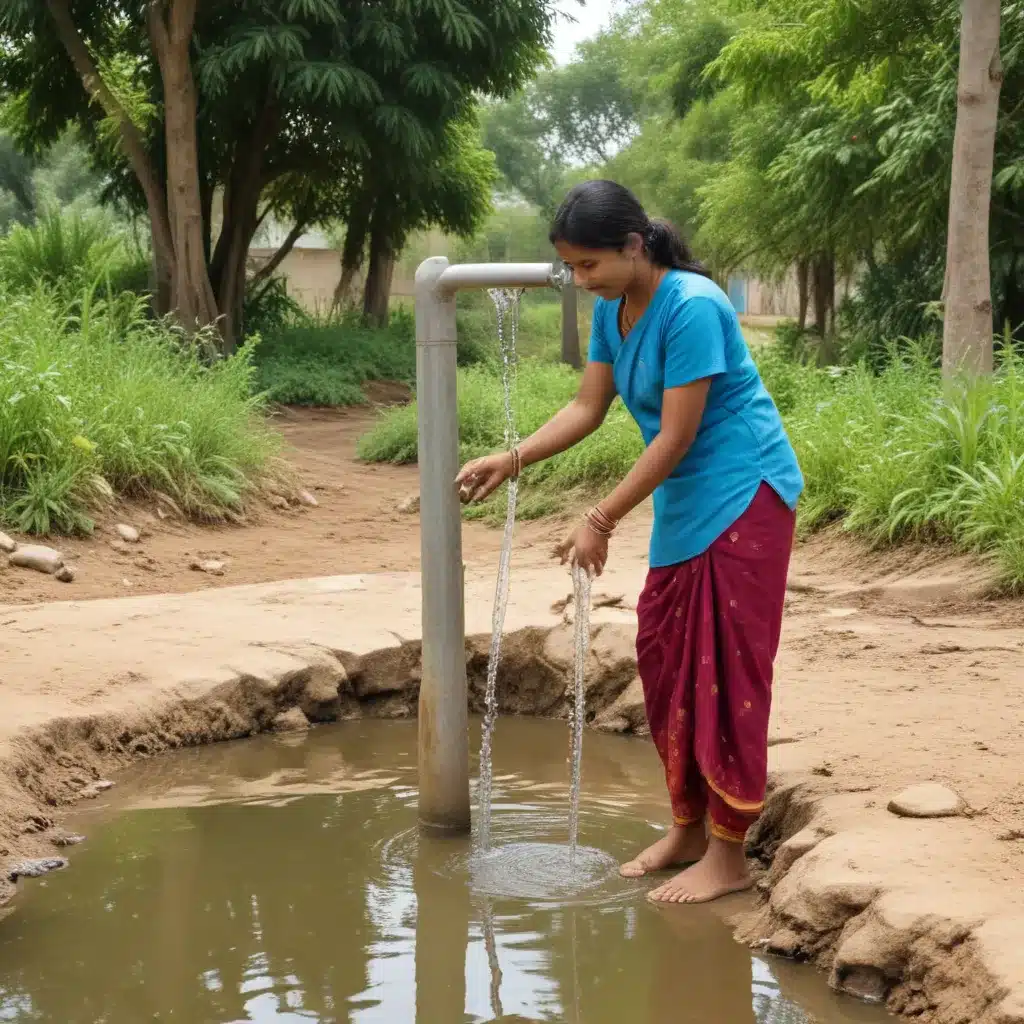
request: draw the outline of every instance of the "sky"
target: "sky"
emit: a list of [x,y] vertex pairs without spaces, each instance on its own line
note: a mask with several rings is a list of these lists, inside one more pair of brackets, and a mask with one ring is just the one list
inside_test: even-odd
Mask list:
[[557,63],[564,64],[571,59],[576,44],[595,35],[608,24],[614,11],[622,6],[622,0],[587,0],[583,7],[575,0],[558,0],[557,7],[561,13],[573,16],[575,24],[563,16],[556,22],[552,52]]

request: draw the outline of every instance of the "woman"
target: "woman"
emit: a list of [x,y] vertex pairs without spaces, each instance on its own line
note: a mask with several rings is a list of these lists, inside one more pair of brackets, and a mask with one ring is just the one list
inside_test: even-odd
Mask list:
[[751,886],[742,842],[764,803],[773,660],[777,652],[797,503],[804,481],[774,403],[759,378],[730,303],[668,223],[650,220],[634,195],[613,181],[588,181],[571,190],[556,215],[549,238],[582,287],[596,295],[589,358],[576,399],[514,450],[469,462],[457,477],[466,501],[480,500],[523,468],[573,446],[600,426],[615,395],[620,395],[641,429],[647,448],[620,484],[591,510],[557,553],[600,575],[616,524],[653,493],[655,504],[648,577],[638,604],[637,662],[652,735],[664,766],[674,816],[670,833],[620,868],[625,877],[638,877],[676,865],[686,869],[648,894],[657,902],[700,903]]

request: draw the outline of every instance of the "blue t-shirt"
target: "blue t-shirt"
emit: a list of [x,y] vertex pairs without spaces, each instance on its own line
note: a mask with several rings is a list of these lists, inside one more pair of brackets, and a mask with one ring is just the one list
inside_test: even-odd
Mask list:
[[684,562],[705,552],[747,509],[764,481],[793,509],[803,489],[803,477],[775,404],[763,385],[727,296],[714,282],[698,274],[674,270],[665,275],[646,310],[623,341],[618,330],[618,301],[596,300],[588,359],[612,365],[616,388],[649,445],[660,431],[663,391],[711,377],[705,410],[694,442],[667,480],[654,491],[654,522],[650,546],[650,565],[657,568]]

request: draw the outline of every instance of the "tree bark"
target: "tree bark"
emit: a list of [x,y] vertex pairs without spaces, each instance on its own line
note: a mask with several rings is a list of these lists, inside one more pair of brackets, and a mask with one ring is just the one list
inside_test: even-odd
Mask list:
[[165,3],[151,2],[148,11],[148,23],[151,42],[160,67],[163,88],[167,162],[167,203],[174,255],[171,283],[171,305],[181,323],[189,330],[198,330],[215,323],[218,318],[218,309],[207,266],[197,135],[197,95],[189,54],[195,17],[197,0],[170,0],[165,16]]
[[812,283],[812,292],[814,319],[814,329],[822,338],[826,334],[827,326],[828,296],[823,271],[823,257],[819,252],[813,259],[811,267]]
[[799,304],[798,323],[800,331],[806,331],[807,317],[810,300],[810,261],[806,258],[802,258],[797,261],[796,266],[798,289],[798,300]]
[[47,9],[54,22],[57,35],[90,98],[99,104],[107,115],[118,122],[122,146],[146,199],[154,252],[154,296],[166,295],[169,303],[175,260],[174,244],[168,214],[166,193],[153,165],[142,135],[120,103],[104,82],[88,49],[73,20],[67,0],[46,0]]
[[989,245],[989,227],[995,138],[1003,70],[1000,58],[1000,0],[963,0],[961,7],[961,32],[957,114],[951,175],[944,298],[943,370],[946,375],[991,373],[993,363],[993,317]]
[[354,206],[346,226],[346,232],[341,257],[341,276],[333,297],[332,308],[337,309],[354,306],[354,281],[363,263],[370,216],[370,204],[360,203]]
[[370,233],[369,260],[363,298],[363,314],[368,321],[379,326],[385,326],[389,318],[389,304],[391,288],[396,259],[395,247],[385,224],[385,215],[382,207],[378,205],[373,214]]
[[232,167],[224,193],[222,226],[210,265],[210,275],[224,319],[222,333],[228,345],[234,347],[241,339],[244,328],[243,319],[248,251],[259,223],[259,204],[263,183],[263,157],[268,141],[276,129],[278,114],[276,107],[268,101],[254,125],[250,136],[236,145]]

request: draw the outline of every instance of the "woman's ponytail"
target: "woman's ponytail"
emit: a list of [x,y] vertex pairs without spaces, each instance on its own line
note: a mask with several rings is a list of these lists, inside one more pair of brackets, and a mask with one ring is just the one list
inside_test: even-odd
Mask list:
[[700,262],[693,257],[681,236],[670,222],[660,219],[651,219],[647,230],[644,235],[644,247],[651,261],[658,266],[699,274],[710,278],[711,274]]

